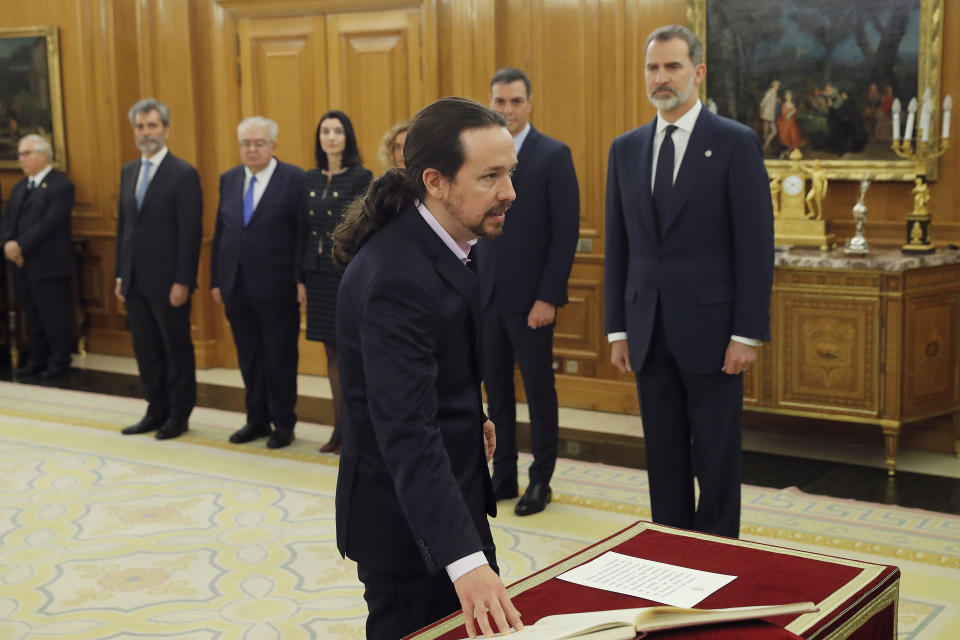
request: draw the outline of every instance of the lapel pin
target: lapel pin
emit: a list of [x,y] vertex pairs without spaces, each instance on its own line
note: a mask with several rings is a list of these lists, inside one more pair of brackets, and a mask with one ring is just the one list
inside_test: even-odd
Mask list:
[[709,149],[705,151],[705,157],[709,157],[708,158],[712,156],[712,150]]

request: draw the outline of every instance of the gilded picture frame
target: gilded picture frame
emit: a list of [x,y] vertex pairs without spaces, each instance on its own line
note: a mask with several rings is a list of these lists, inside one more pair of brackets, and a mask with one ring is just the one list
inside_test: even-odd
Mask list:
[[0,29],[0,169],[19,169],[17,150],[19,139],[28,134],[40,134],[50,141],[53,151],[52,164],[59,170],[66,170],[65,138],[58,31],[56,26],[30,26]]
[[[894,96],[903,105],[900,126],[902,131],[911,97],[919,101],[929,88],[934,110],[930,129],[934,139],[939,137],[942,112],[941,73],[944,0],[847,0],[788,0],[758,3],[754,0],[688,0],[687,24],[703,41],[707,75],[700,87],[700,98],[709,106],[717,105],[718,114],[738,120],[756,130],[763,141],[767,171],[780,172],[791,166],[787,155],[792,147],[799,147],[805,159],[818,160],[831,180],[859,180],[868,172],[875,181],[911,181],[916,174],[916,163],[898,157],[891,148],[892,130],[890,107]],[[776,119],[771,126],[769,105],[761,114],[761,104],[776,82]],[[824,95],[839,94],[838,103],[848,108],[842,116],[832,105],[824,109]],[[933,159],[926,168],[928,179],[937,179],[937,161]],[[785,110],[787,89],[798,96]],[[784,111],[798,115],[793,123],[781,119]],[[878,61],[882,46],[886,57]]]

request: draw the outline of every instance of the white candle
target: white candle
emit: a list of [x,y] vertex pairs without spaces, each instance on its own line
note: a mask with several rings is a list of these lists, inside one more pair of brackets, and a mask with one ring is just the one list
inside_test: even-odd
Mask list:
[[908,106],[908,114],[904,138],[906,140],[911,140],[913,136],[913,130],[915,118],[915,114],[917,110],[917,100],[915,96],[911,100]]
[[900,127],[901,103],[897,97],[894,102],[891,110],[893,122],[893,140],[900,140]]
[[932,103],[928,101],[923,103],[920,120],[920,134],[921,132],[923,142],[929,142],[930,137],[929,133],[932,111]]
[[952,108],[952,99],[949,94],[943,101],[943,111],[944,109],[942,128],[942,138],[946,140],[949,138],[950,121],[950,115]]

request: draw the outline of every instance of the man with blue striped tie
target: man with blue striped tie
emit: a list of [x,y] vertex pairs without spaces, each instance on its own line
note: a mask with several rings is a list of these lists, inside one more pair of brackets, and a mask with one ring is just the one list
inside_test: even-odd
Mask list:
[[127,435],[156,431],[156,439],[175,438],[188,430],[188,419],[196,401],[195,355],[190,330],[190,295],[195,288],[202,232],[202,192],[198,173],[192,165],[168,152],[166,141],[170,124],[169,108],[160,101],[148,99],[135,103],[128,114],[141,157],[125,165],[122,170],[118,208],[115,296],[125,304],[133,345],[148,406],[147,414],[136,424],[122,430]]

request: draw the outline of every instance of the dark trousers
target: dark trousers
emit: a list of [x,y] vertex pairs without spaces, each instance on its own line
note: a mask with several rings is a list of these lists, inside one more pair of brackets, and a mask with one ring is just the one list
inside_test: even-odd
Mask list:
[[196,402],[197,394],[195,356],[190,329],[190,300],[180,307],[172,307],[167,296],[160,298],[144,297],[137,291],[135,281],[130,284],[125,303],[136,358],[145,395],[149,404],[147,415],[160,420],[173,419],[179,421],[187,421]]
[[[740,504],[743,377],[720,372],[706,375],[690,374],[680,369],[671,354],[658,308],[656,324],[647,357],[640,371],[636,374],[643,425],[653,521],[660,524],[736,538],[739,534]],[[693,476],[696,476],[700,491],[699,501],[695,504]]]
[[495,451],[493,476],[496,481],[508,481],[517,477],[516,402],[513,379],[514,359],[518,363],[529,407],[532,450],[534,459],[529,469],[530,483],[549,483],[555,467],[558,449],[558,405],[553,367],[553,324],[536,329],[527,327],[527,314],[501,311],[491,308],[484,311],[483,320],[483,339],[484,383],[489,403],[489,418],[495,423],[497,446]]
[[21,304],[25,314],[29,344],[29,359],[31,363],[54,369],[64,369],[70,366],[71,360],[72,341],[71,337],[70,278],[29,279],[18,269],[17,280]]
[[[366,626],[366,640],[396,640],[461,609],[461,604],[447,572],[443,570],[434,575],[423,574],[397,575],[377,572],[358,564],[358,577],[364,585],[364,595],[369,611]],[[493,552],[484,552],[493,570],[499,573]]]
[[[251,304],[241,271],[237,277],[229,299],[225,300],[225,310],[234,338],[240,367],[246,390],[247,423],[253,425],[268,425],[271,421],[278,430],[293,430],[296,422],[298,347],[300,316],[298,304],[293,298],[287,303]],[[289,282],[282,285],[289,288]]]

